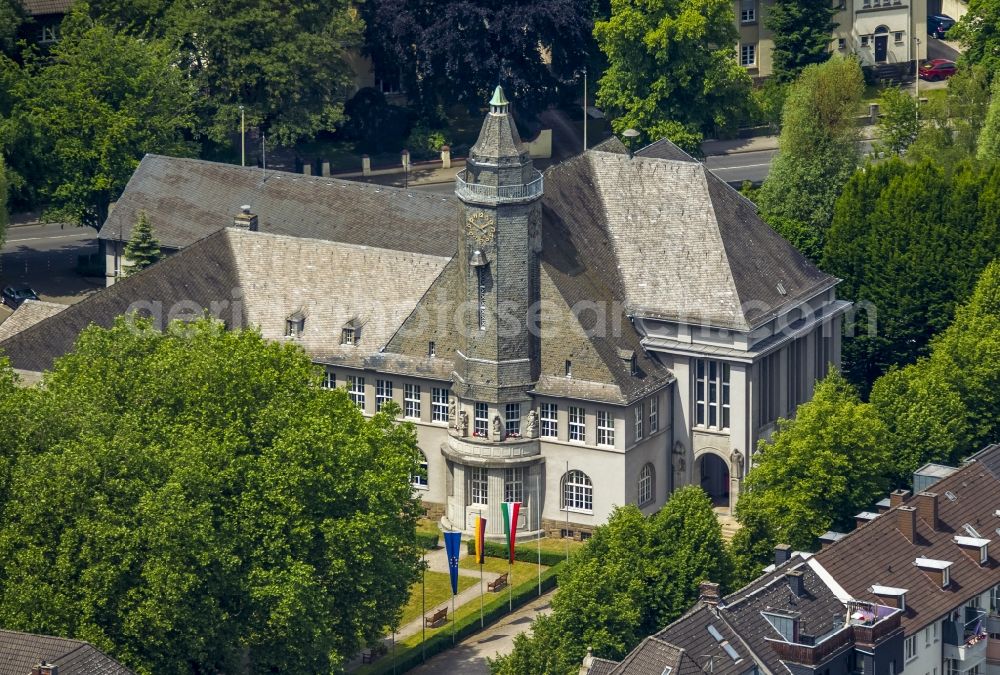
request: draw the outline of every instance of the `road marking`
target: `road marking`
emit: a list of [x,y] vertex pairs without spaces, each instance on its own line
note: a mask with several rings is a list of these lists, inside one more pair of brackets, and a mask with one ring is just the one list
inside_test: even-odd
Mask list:
[[752,164],[742,165],[731,167],[713,167],[709,166],[708,168],[713,171],[732,171],[759,167],[770,166],[772,163],[763,163],[759,164]]
[[89,238],[95,238],[94,235],[83,233],[78,234],[64,235],[49,237],[36,237],[16,239],[10,239],[6,240],[6,243],[10,243],[30,241],[41,241],[57,239],[74,238],[84,237]]

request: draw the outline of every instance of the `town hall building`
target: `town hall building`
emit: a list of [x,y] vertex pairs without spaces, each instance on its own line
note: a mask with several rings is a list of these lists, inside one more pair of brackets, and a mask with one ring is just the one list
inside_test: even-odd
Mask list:
[[521,142],[504,93],[497,87],[479,137],[450,196],[150,154],[143,159],[101,232],[126,240],[141,210],[147,213],[157,239],[177,253],[64,309],[28,301],[3,325],[0,347],[26,382],[36,381],[90,323],[109,327],[117,316],[136,312],[160,325],[209,313],[231,328],[254,327],[268,339],[299,344],[324,373],[323,386],[343,388],[367,415],[393,400],[416,429],[423,469],[412,482],[429,514],[450,529],[471,530],[476,513],[487,516],[491,534],[501,533],[500,503],[522,501],[520,531],[583,538],[618,505],[634,504],[651,514],[681,485],[702,485],[722,511],[733,508],[758,441],[811,396],[815,380],[840,363],[840,320],[850,303],[836,299],[837,279],[821,272],[761,220],[753,204],[676,146],[661,140],[631,155],[615,138],[540,174]]

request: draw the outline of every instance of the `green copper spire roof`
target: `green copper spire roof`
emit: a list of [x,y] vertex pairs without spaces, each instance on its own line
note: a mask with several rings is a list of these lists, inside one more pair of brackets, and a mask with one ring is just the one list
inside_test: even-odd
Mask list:
[[495,90],[492,98],[488,105],[495,106],[504,106],[508,105],[508,101],[505,96],[501,86],[498,85]]

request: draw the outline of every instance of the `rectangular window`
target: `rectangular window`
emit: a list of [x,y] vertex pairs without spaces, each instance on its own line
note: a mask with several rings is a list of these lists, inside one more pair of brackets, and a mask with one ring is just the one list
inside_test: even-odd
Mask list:
[[484,505],[488,504],[488,470],[483,467],[470,467],[470,494],[471,504],[476,505]]
[[489,409],[487,403],[480,402],[476,402],[474,408],[474,418],[473,437],[489,438]]
[[356,405],[363,410],[365,409],[365,378],[357,376],[348,376],[349,396]]
[[730,424],[730,365],[719,361],[703,359],[696,359],[695,395],[696,409],[696,425],[716,429],[728,429]]
[[741,12],[740,17],[741,23],[752,23],[756,21],[756,0],[741,0]]
[[838,50],[842,51],[846,49],[846,39],[842,38],[838,38],[837,44],[838,46]]
[[505,437],[519,438],[521,434],[521,403],[508,403],[505,407]]
[[327,389],[332,389],[336,388],[335,372],[327,368],[324,372],[322,383],[322,388]]
[[758,403],[758,423],[760,427],[775,421],[780,415],[780,383],[779,379],[780,369],[780,352],[775,352],[764,358],[758,366],[758,377],[759,389],[757,393]]
[[907,663],[917,657],[917,636],[913,635],[906,638],[904,642],[904,659]]
[[428,344],[428,357],[436,357],[436,345],[434,341],[430,341]]
[[899,31],[895,32],[894,33],[894,40],[896,44],[902,44],[903,42],[903,32]]
[[571,407],[569,409],[569,441],[585,442],[586,438],[585,427],[585,409],[581,407]]
[[558,422],[557,418],[558,410],[557,405],[553,403],[542,403],[540,407],[540,419],[541,423],[540,432],[541,437],[554,438],[558,437]]
[[524,471],[523,467],[505,468],[504,495],[504,502],[518,502],[523,503],[524,499]]
[[644,407],[641,402],[634,410],[635,422],[635,438],[637,441],[643,438],[644,414]]
[[420,399],[421,393],[421,389],[420,385],[408,384],[404,384],[404,416],[408,418],[420,419],[421,415],[421,403]]
[[415,487],[421,489],[428,489],[428,474],[429,468],[426,456],[420,451],[419,457],[419,464],[418,473],[411,477],[411,484]]
[[614,420],[612,416],[608,411],[597,411],[597,444],[604,446],[614,446],[615,441],[614,436]]
[[565,360],[565,377],[569,378],[572,377],[572,364],[571,360]]
[[655,395],[649,399],[649,434],[655,434],[658,430],[658,407],[659,399],[657,395]]
[[752,67],[756,65],[756,44],[750,43],[741,44],[740,61],[741,65],[745,67]]
[[[870,38],[866,35],[864,35],[860,37],[860,43],[862,47],[868,47]],[[867,0],[866,1],[866,7],[867,5]]]
[[345,345],[353,345],[357,344],[358,336],[358,331],[353,327],[344,327],[342,330],[342,338],[341,343]]
[[432,421],[445,423],[449,422],[448,398],[450,394],[450,390],[446,388],[440,388],[434,387],[432,390]]
[[486,316],[487,312],[486,305],[486,267],[477,267],[478,295],[477,301],[478,311],[478,324],[480,330],[486,330]]
[[376,412],[380,411],[383,405],[392,400],[393,394],[393,384],[391,380],[387,380],[377,379],[376,384],[376,389],[375,408]]

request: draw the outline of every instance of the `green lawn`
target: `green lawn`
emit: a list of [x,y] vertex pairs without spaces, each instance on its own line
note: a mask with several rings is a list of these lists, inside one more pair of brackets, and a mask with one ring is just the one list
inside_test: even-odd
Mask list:
[[[537,577],[538,573],[538,564],[515,561],[512,571],[512,576],[509,580],[510,585],[515,585]],[[508,564],[506,559],[491,557],[487,556],[483,565],[484,591],[487,583],[492,582],[498,575],[508,571]],[[474,555],[460,558],[459,567],[472,570],[478,570],[480,566],[475,563]],[[540,570],[545,571],[547,567],[542,565]]]
[[[450,578],[447,573],[434,572],[428,571],[425,576],[426,590],[426,613],[430,614],[447,604],[450,612],[450,604],[451,594]],[[422,601],[421,584],[418,580],[410,589],[410,598],[403,610],[402,620],[400,625],[404,625],[417,618],[421,615]],[[459,593],[477,582],[476,578],[459,576]]]
[[[549,538],[542,538],[540,542],[540,547],[543,552],[549,552],[565,554],[567,547],[571,554],[583,546],[584,542],[571,539]],[[523,546],[533,548],[536,546],[536,542],[524,542]]]

